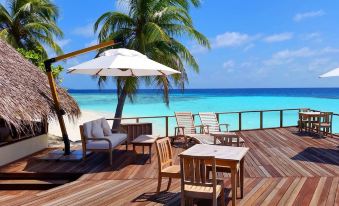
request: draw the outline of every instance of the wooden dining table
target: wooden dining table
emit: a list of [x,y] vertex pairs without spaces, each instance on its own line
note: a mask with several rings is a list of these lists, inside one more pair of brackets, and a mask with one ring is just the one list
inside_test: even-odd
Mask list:
[[316,118],[320,118],[321,116],[321,112],[311,111],[307,111],[309,112],[299,112],[300,115],[303,120],[304,118],[307,119],[308,123],[308,132],[311,132],[311,125],[312,119]]
[[243,147],[221,146],[217,145],[197,144],[188,149],[179,154],[179,155],[202,156],[215,156],[217,166],[223,166],[230,167],[231,171],[231,176],[232,198],[232,205],[236,205],[237,189],[237,170],[239,167],[240,175],[240,194],[241,198],[243,197],[244,175],[244,159],[246,155],[250,148]]

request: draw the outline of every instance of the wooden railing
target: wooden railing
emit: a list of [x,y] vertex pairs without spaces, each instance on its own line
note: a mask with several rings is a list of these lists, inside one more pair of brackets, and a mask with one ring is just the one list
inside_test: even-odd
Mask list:
[[[262,110],[253,110],[245,111],[223,112],[216,112],[216,114],[219,121],[221,115],[226,115],[237,114],[238,118],[238,129],[232,131],[240,131],[244,130],[243,125],[243,114],[254,113],[259,113],[259,127],[253,129],[263,129],[285,127],[284,122],[284,112],[289,111],[296,111],[296,112],[300,110],[300,108],[296,108],[292,109],[284,109]],[[163,119],[165,124],[165,135],[169,137],[169,118],[175,118],[175,116],[173,115],[164,115],[160,116],[145,116],[133,117],[113,118],[109,118],[106,120],[113,121],[117,119],[126,120],[136,120],[134,121],[138,123],[143,119]],[[264,127],[264,113],[268,113],[269,112],[279,112],[279,126],[277,127]],[[193,118],[194,118],[199,115],[197,114],[193,114]],[[297,121],[295,125],[288,125],[291,126],[297,126]],[[339,116],[339,114],[334,114],[338,116]]]

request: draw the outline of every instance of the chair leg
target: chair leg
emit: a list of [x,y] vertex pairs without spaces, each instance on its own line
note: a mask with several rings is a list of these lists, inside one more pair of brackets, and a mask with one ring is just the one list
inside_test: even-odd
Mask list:
[[221,200],[221,206],[225,206],[225,193],[224,188],[222,188],[220,202]]
[[126,143],[126,151],[128,151],[128,141],[126,141],[125,145]]
[[161,188],[162,177],[161,177],[159,173],[158,180],[157,193],[159,193]]
[[110,154],[109,155],[110,166],[114,165],[113,164],[113,156],[112,158],[113,154],[112,155],[113,151],[111,150],[109,150]]
[[182,191],[180,194],[181,202],[181,206],[185,206],[185,197]]
[[173,178],[169,178],[167,188],[167,192],[169,190],[171,185],[172,179]]

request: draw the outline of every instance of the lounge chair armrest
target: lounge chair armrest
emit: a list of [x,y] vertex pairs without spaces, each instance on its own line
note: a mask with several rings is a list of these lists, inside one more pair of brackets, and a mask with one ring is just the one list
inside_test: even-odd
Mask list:
[[176,126],[178,127],[175,127],[175,135],[176,137],[179,133],[180,129],[182,130],[182,135],[185,135],[184,131],[185,127],[180,126]]
[[[200,128],[200,133],[209,133],[209,125],[195,125],[196,128]],[[206,132],[205,130],[206,127]]]
[[112,132],[116,132],[127,133],[127,131],[121,127],[120,127],[116,129],[111,129]]
[[230,124],[224,123],[218,125],[221,126],[225,126],[227,133],[229,130],[229,128]]
[[106,141],[107,141],[109,145],[110,150],[112,148],[112,144],[110,140],[105,138],[86,138],[86,140],[99,141],[103,141],[101,140]]

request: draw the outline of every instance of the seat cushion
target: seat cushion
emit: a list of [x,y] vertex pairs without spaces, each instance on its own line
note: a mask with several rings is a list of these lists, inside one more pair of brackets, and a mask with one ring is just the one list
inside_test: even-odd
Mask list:
[[[127,135],[125,134],[119,133],[115,133],[110,136],[106,136],[103,138],[105,138],[111,142],[113,148],[119,145],[125,140],[127,139]],[[100,140],[96,141],[88,141],[86,145],[86,148],[89,149],[99,149],[97,150],[104,149],[109,149],[109,144],[107,141],[103,140]]]

